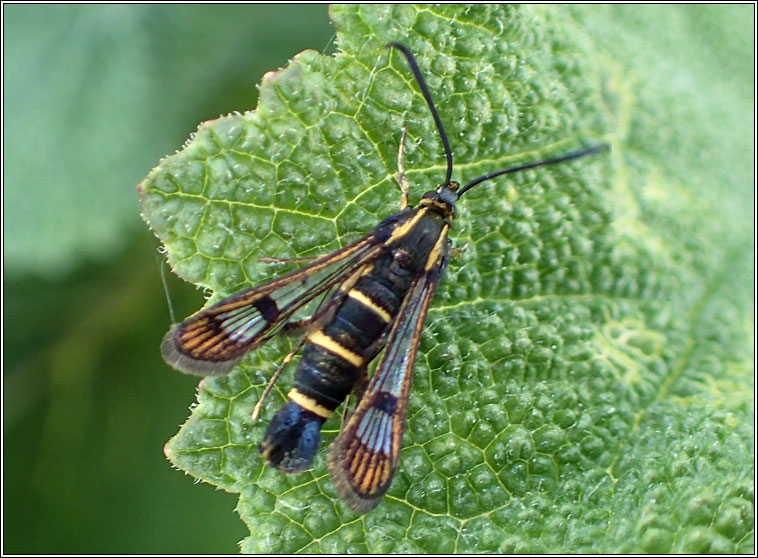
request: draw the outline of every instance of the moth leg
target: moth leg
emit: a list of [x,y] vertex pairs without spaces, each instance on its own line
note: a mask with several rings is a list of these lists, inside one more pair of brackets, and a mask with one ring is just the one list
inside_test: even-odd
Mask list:
[[307,336],[303,336],[295,346],[293,350],[285,357],[271,378],[263,393],[254,407],[251,417],[253,421],[257,420],[260,416],[263,403],[265,399],[269,394],[281,374],[287,365],[302,348],[307,340]]
[[344,405],[343,410],[341,415],[339,431],[342,431],[342,429],[346,421],[350,402],[350,394],[349,392],[344,402]]
[[469,245],[471,243],[467,242],[460,248],[451,248],[449,252],[450,256],[455,258],[457,259],[461,257],[466,249]]
[[405,163],[405,146],[408,128],[407,125],[404,125],[398,152],[398,169],[395,177],[401,189],[401,209],[405,209],[409,204],[408,194],[410,188],[410,184],[405,174],[404,161]]

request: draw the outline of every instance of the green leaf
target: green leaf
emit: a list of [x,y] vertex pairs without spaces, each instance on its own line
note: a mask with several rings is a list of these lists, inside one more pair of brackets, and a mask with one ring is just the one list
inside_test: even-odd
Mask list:
[[[238,511],[251,530],[242,547],[246,552],[554,552],[744,552],[753,547],[753,409],[751,181],[751,50],[742,43],[749,23],[747,8],[567,8],[563,6],[350,6],[332,7],[340,53],[330,57],[306,50],[284,70],[264,76],[257,110],[204,123],[182,151],[164,160],[140,186],[145,220],[165,244],[175,273],[222,296],[269,278],[280,267],[257,258],[305,256],[331,251],[364,234],[400,205],[393,177],[401,127],[410,126],[407,166],[413,201],[444,178],[444,159],[434,125],[404,61],[382,46],[399,39],[416,53],[449,134],[457,162],[454,179],[465,180],[519,162],[559,153],[601,138],[612,143],[612,155],[529,171],[481,185],[461,202],[453,239],[467,248],[445,275],[429,315],[414,378],[402,456],[392,487],[376,511],[358,517],[337,499],[320,453],[311,471],[292,478],[262,465],[256,450],[267,421],[251,422],[250,413],[267,380],[292,343],[281,338],[248,357],[230,376],[201,381],[198,406],[165,451],[174,464],[200,479],[240,495]],[[284,399],[292,370],[263,407],[269,419]],[[339,416],[325,424],[325,445],[337,434]],[[723,56],[708,47],[725,45]]]

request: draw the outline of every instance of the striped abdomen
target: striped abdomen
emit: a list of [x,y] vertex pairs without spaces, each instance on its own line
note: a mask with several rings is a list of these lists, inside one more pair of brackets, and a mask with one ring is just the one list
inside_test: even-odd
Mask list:
[[423,272],[441,231],[442,223],[438,218],[423,219],[382,253],[346,294],[330,323],[310,335],[297,371],[293,387],[288,395],[289,400],[273,419],[261,444],[260,450],[267,463],[290,473],[300,472],[309,466],[318,448],[320,439],[320,427],[366,374],[366,366],[382,348],[385,334],[415,278]]

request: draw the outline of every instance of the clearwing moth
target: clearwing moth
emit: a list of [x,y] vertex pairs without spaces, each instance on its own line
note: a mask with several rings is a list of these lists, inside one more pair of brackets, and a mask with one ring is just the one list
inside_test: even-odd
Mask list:
[[[425,193],[415,208],[408,204],[409,182],[404,173],[405,128],[400,141],[397,179],[402,193],[401,210],[385,219],[363,238],[333,253],[318,258],[298,270],[252,288],[245,289],[195,313],[169,330],[161,346],[165,361],[182,372],[203,375],[228,374],[245,355],[283,331],[301,330],[304,336],[275,373],[252,415],[257,418],[260,406],[286,364],[302,349],[293,385],[285,403],[271,421],[259,449],[265,462],[289,474],[300,473],[309,467],[319,447],[321,426],[352,391],[357,395],[357,404],[328,450],[328,467],[338,494],[354,512],[365,513],[376,507],[389,487],[398,464],[401,447],[412,372],[427,312],[452,250],[448,233],[455,216],[455,203],[466,192],[480,183],[509,173],[568,161],[609,149],[606,144],[593,145],[560,156],[488,173],[463,186],[452,180],[453,155],[440,118],[422,74],[411,51],[400,42],[387,44],[403,54],[431,113],[443,145],[447,163],[445,180],[435,189]],[[296,322],[293,315],[322,294],[324,299],[310,318]],[[378,357],[378,362],[370,379],[366,368]]]

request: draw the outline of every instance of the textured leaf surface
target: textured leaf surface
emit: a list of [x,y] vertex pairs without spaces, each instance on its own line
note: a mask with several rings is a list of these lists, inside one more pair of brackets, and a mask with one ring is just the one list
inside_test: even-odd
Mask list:
[[[249,415],[268,378],[291,344],[279,339],[247,358],[229,377],[202,381],[197,408],[166,450],[173,463],[198,478],[240,494],[239,513],[250,528],[244,552],[739,552],[751,549],[753,516],[751,239],[749,122],[751,81],[745,37],[732,31],[748,11],[616,10],[483,6],[336,6],[332,11],[340,53],[333,57],[303,51],[285,70],[264,76],[257,110],[204,123],[182,152],[165,159],[140,186],[145,220],[167,246],[169,260],[177,274],[222,296],[268,278],[282,267],[257,258],[312,255],[339,248],[398,208],[398,189],[392,179],[402,124],[409,125],[408,167],[413,201],[444,177],[444,161],[431,119],[403,61],[382,47],[387,41],[403,40],[417,55],[450,135],[457,163],[454,178],[466,180],[513,163],[553,154],[602,138],[613,143],[612,155],[525,173],[479,187],[460,203],[455,242],[470,245],[446,273],[430,312],[413,383],[404,448],[393,486],[375,512],[356,517],[336,497],[320,453],[311,471],[292,478],[262,466],[256,448],[292,377],[286,374],[264,408],[264,420],[252,423]],[[720,57],[690,59],[673,47],[708,50],[687,34],[702,21],[701,37],[724,41],[734,60],[714,76]],[[337,434],[339,416],[325,424],[325,444]],[[655,21],[665,21],[673,31],[665,37],[655,31]]]

